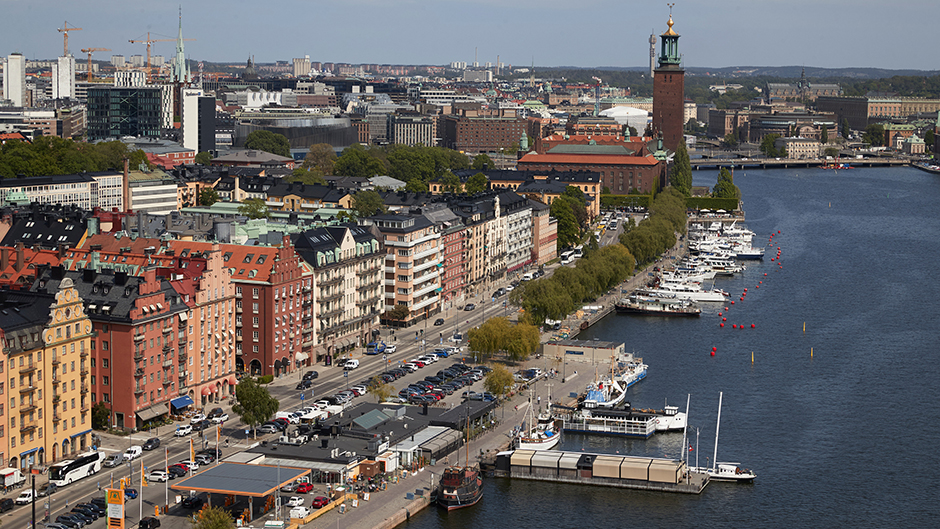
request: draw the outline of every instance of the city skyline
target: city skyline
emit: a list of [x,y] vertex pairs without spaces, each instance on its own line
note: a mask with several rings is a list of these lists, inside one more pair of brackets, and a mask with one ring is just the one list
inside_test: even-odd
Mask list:
[[[188,59],[227,63],[243,62],[252,55],[259,64],[309,55],[312,61],[378,64],[447,64],[453,61],[474,62],[475,53],[480,64],[500,62],[516,67],[535,66],[642,67],[648,63],[648,40],[651,29],[657,36],[666,30],[669,8],[659,2],[630,5],[610,0],[588,0],[579,4],[584,17],[573,17],[569,2],[518,0],[508,5],[492,0],[440,0],[430,7],[419,0],[352,0],[339,4],[287,0],[273,3],[269,12],[257,13],[253,6],[212,1],[182,4],[183,36],[197,40],[186,43]],[[936,63],[922,61],[920,54],[910,53],[904,34],[930,34],[940,3],[916,0],[884,8],[884,3],[870,0],[712,1],[689,0],[674,7],[675,30],[682,36],[679,46],[686,67],[770,66],[853,67],[936,70]],[[146,55],[146,45],[127,42],[147,37],[166,39],[176,38],[179,3],[160,0],[130,4],[108,0],[56,5],[51,9],[39,2],[0,0],[5,15],[0,23],[0,54],[20,52],[32,59],[52,59],[62,53],[62,34],[56,30],[67,20],[70,26],[84,28],[69,35],[71,53],[80,58],[80,48],[107,47],[113,51],[97,53],[95,60],[106,60],[111,55]],[[877,18],[876,34],[899,35],[868,47],[858,31]],[[154,43],[153,55],[173,56],[173,42]]]

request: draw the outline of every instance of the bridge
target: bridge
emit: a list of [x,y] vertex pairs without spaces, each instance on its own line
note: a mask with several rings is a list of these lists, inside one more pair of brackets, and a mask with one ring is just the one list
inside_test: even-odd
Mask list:
[[[834,160],[816,159],[761,159],[739,158],[703,158],[690,160],[693,171],[705,168],[710,169],[718,169],[722,167],[763,169],[780,168],[802,168],[819,167],[834,163]],[[854,167],[897,167],[911,165],[909,160],[890,158],[874,158],[852,159],[844,158],[837,162]]]

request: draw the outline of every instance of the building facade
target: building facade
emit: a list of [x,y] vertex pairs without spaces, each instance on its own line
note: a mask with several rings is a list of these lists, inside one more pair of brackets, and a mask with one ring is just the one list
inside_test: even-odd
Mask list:
[[124,136],[149,137],[159,138],[162,128],[163,109],[161,89],[145,87],[98,87],[88,89],[87,106],[87,131],[89,141],[104,140],[117,140]]
[[441,234],[439,228],[421,214],[409,216],[403,215],[377,215],[365,220],[366,225],[374,225],[382,235],[386,252],[384,274],[384,308],[387,312],[399,304],[408,307],[409,314],[405,322],[413,322],[426,319],[440,311],[441,287],[440,270],[443,266],[441,262]]
[[681,56],[678,51],[678,42],[679,36],[673,29],[674,23],[670,14],[667,31],[661,35],[661,53],[658,60],[659,65],[654,74],[654,89],[652,119],[653,130],[662,134],[664,144],[667,149],[675,151],[683,137],[684,125],[684,71],[681,64]]

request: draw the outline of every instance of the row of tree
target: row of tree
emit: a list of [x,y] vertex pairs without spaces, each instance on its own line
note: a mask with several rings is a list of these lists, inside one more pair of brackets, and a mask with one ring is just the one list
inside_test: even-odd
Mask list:
[[517,362],[526,360],[530,354],[537,350],[540,343],[540,334],[538,328],[524,319],[513,326],[506,317],[496,317],[486,320],[483,324],[468,331],[468,345],[471,350],[481,353],[487,358],[499,353],[505,353],[510,361]]
[[550,213],[557,221],[557,245],[559,249],[576,245],[581,241],[584,231],[588,225],[587,200],[583,192],[575,186],[567,186],[564,192],[550,204]]
[[510,294],[512,302],[521,306],[532,322],[541,324],[547,319],[562,319],[580,308],[584,302],[592,301],[629,277],[633,273],[635,260],[629,251],[621,244],[612,244],[590,252],[576,262],[576,267],[558,267],[552,276],[527,282]]
[[119,141],[95,143],[86,143],[50,136],[42,136],[35,139],[32,143],[15,140],[7,142],[0,147],[0,175],[4,178],[63,175],[112,170],[123,170],[124,159],[128,158],[131,169],[136,169],[142,164],[150,165],[143,150],[132,150],[125,144]]
[[670,186],[656,195],[649,209],[649,217],[641,222],[637,226],[626,231],[620,235],[620,242],[640,265],[651,262],[667,250],[676,244],[676,233],[684,234],[686,230],[687,218],[685,197],[676,189]]

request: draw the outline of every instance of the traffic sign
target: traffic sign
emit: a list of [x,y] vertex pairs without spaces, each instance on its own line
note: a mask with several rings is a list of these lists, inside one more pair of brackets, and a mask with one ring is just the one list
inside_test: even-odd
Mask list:
[[305,394],[302,392],[300,395],[300,400],[303,401],[304,401],[305,397]]
[[344,371],[343,376],[345,377],[343,378],[348,378],[348,371]]

